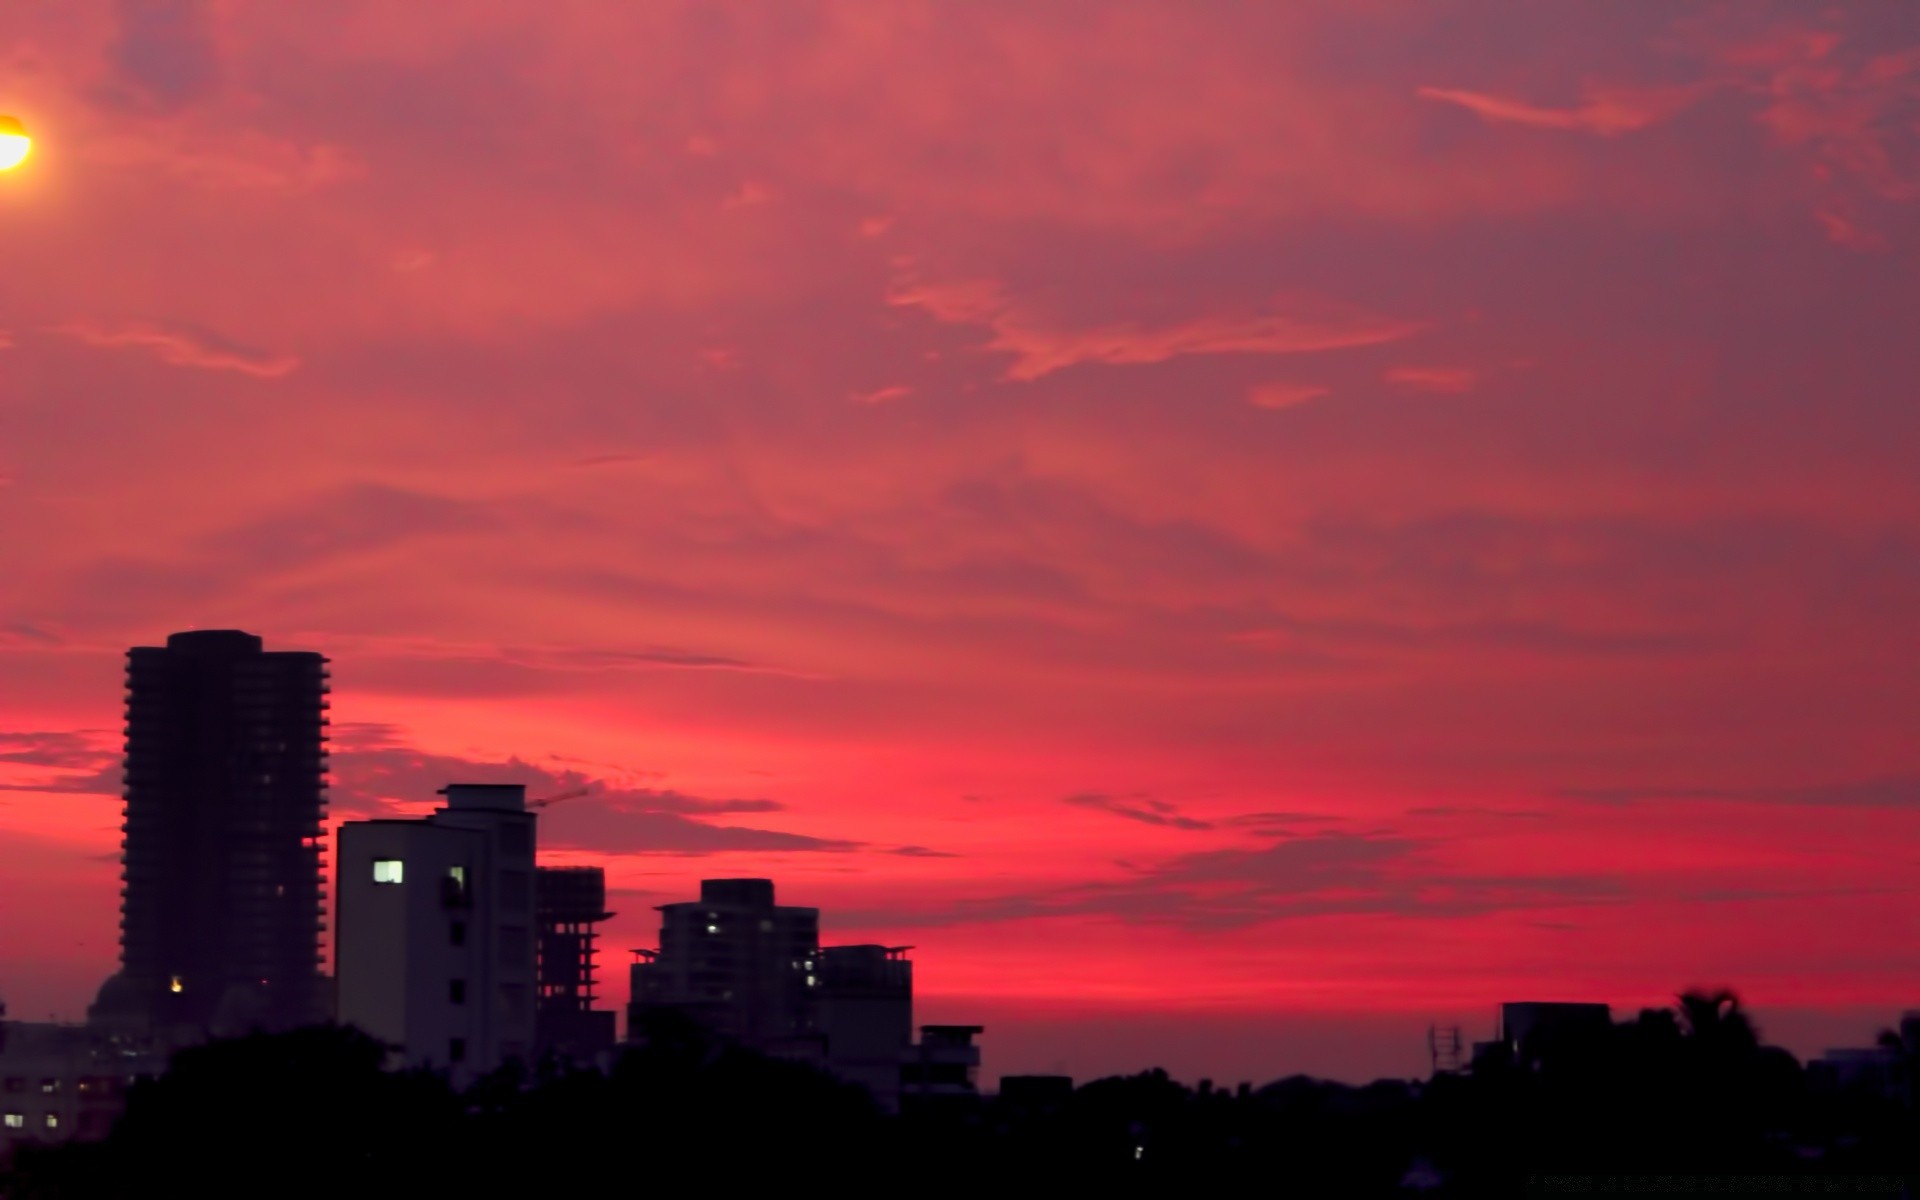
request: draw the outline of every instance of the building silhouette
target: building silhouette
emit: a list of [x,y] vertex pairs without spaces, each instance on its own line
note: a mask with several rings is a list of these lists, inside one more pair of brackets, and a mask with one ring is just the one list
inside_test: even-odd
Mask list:
[[616,1041],[615,1012],[594,1008],[597,973],[597,924],[615,915],[606,910],[605,872],[600,867],[537,867],[535,876],[538,976],[536,1047],[539,1054],[585,1062],[612,1048]]
[[1604,1003],[1527,1001],[1502,1003],[1499,1040],[1515,1062],[1530,1064],[1550,1054],[1565,1042],[1605,1035],[1611,1026],[1611,1009]]
[[460,1086],[510,1061],[529,1059],[535,1044],[536,952],[534,942],[535,814],[527,809],[524,786],[455,784],[440,790],[448,802],[425,819],[357,821],[340,825],[337,854],[335,956],[339,1019],[397,1048],[402,1065],[444,1070]]
[[319,961],[328,678],[325,659],[315,652],[265,651],[260,637],[231,629],[173,633],[163,647],[133,647],[127,661],[121,970],[104,984],[89,1016],[98,1027],[173,1039],[293,1027],[326,1017]]
[[898,1111],[907,1102],[978,1096],[979,1026],[925,1026],[919,1043],[913,1042],[911,947],[873,944],[820,947],[817,908],[776,905],[773,881],[765,879],[702,880],[700,900],[663,905],[659,948],[635,950],[628,1017],[629,1037],[643,1036],[649,1013],[669,1009],[724,1039],[776,1056],[812,1064],[866,1087],[883,1110]]
[[776,905],[771,879],[717,879],[701,881],[700,900],[657,906],[662,918],[659,949],[638,951],[630,970],[629,1029],[638,1028],[648,1009],[663,1008],[679,1011],[713,1032],[765,1052],[794,1052],[816,1034],[814,992],[819,982],[819,909]]
[[821,950],[816,1022],[823,1039],[826,1065],[839,1076],[866,1086],[884,1110],[895,1111],[900,1106],[902,1063],[912,1043],[912,962],[905,957],[910,947],[890,947],[879,945],[848,945]]
[[982,1052],[974,1040],[985,1028],[975,1025],[928,1025],[922,1027],[920,1041],[908,1049],[902,1069],[902,1095],[904,1103],[970,1100],[978,1097],[978,1076]]

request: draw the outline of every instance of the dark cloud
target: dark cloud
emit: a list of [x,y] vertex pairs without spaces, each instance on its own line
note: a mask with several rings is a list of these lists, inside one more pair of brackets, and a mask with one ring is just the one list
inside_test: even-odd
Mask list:
[[172,110],[207,95],[217,83],[221,66],[208,0],[117,0],[115,7],[119,27],[108,52],[118,72],[120,86],[113,89],[110,98],[124,105]]
[[1434,842],[1382,834],[1326,833],[1289,838],[1266,846],[1197,852],[1148,865],[1123,864],[1130,878],[962,902],[917,915],[896,911],[887,916],[897,923],[934,925],[1091,915],[1204,930],[1242,929],[1269,922],[1327,916],[1369,914],[1414,918],[1456,918],[1496,911],[1553,908],[1613,902],[1624,897],[1617,881],[1593,876],[1510,876],[1452,872],[1436,858]]
[[1082,793],[1064,797],[1062,802],[1069,805],[1106,812],[1119,817],[1148,824],[1185,830],[1203,830],[1212,828],[1211,823],[1180,814],[1176,807],[1166,802],[1142,796],[1121,797],[1100,793]]
[[904,845],[893,849],[887,852],[896,855],[910,857],[935,858],[953,858],[958,856],[949,852],[941,851],[918,845]]
[[1857,808],[1920,808],[1920,777],[1891,777],[1878,779],[1780,787],[1723,788],[1639,786],[1563,789],[1556,794],[1564,798],[1594,804],[1618,805],[1665,801],[1720,801],[1808,807]]
[[713,824],[707,817],[783,811],[785,805],[767,798],[703,798],[674,790],[624,787],[573,769],[555,770],[516,758],[481,760],[429,753],[403,743],[391,727],[374,724],[337,726],[332,757],[331,807],[338,816],[353,817],[384,815],[432,803],[439,788],[454,782],[525,784],[532,799],[576,793],[541,810],[541,846],[619,854],[701,855],[734,851],[850,851],[865,843],[742,826]]
[[18,791],[117,796],[121,794],[122,771],[119,750],[104,748],[102,741],[106,731],[85,730],[49,732],[0,732],[0,763],[39,768],[56,773],[26,782],[0,783],[0,791]]

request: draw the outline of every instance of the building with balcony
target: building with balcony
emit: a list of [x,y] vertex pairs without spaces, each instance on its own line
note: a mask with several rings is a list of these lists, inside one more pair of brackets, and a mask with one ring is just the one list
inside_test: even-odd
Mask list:
[[96,1024],[131,1037],[162,1035],[178,1040],[298,1026],[327,1018],[320,959],[327,674],[325,658],[309,651],[265,651],[260,637],[231,629],[173,633],[163,647],[135,647],[128,652],[124,775],[123,876],[120,971],[104,984],[89,1016]]

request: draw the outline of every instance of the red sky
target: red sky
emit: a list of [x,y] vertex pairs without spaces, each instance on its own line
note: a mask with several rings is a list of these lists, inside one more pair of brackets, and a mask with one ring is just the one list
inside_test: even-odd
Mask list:
[[0,989],[17,1015],[78,1014],[114,960],[121,655],[183,627],[238,626],[335,659],[336,816],[416,808],[455,778],[599,787],[542,818],[552,859],[605,864],[615,895],[608,991],[624,1001],[624,947],[652,945],[651,905],[689,896],[701,876],[770,874],[837,939],[914,943],[925,1016],[987,1022],[988,1070],[1175,1068],[1225,1078],[1419,1069],[1428,1019],[1461,1019],[1479,1037],[1503,998],[1594,998],[1637,1007],[1693,983],[1733,983],[1796,1050],[1858,1041],[1920,997],[1914,872],[1920,828],[1920,337],[1920,9],[1904,4],[1643,4],[1019,2],[331,4],[82,0],[10,10],[0,40],[0,104],[37,134],[36,155],[0,184]]

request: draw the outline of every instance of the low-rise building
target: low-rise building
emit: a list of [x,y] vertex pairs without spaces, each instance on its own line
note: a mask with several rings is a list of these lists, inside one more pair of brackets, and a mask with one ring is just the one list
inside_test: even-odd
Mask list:
[[984,1027],[975,1025],[922,1025],[920,1041],[910,1049],[902,1073],[902,1103],[964,1100],[978,1097],[978,1075],[982,1052],[973,1039],[984,1031]]
[[160,1073],[166,1056],[158,1050],[129,1048],[83,1025],[0,1021],[0,1159],[21,1144],[104,1138],[123,1109],[127,1090],[139,1078]]

